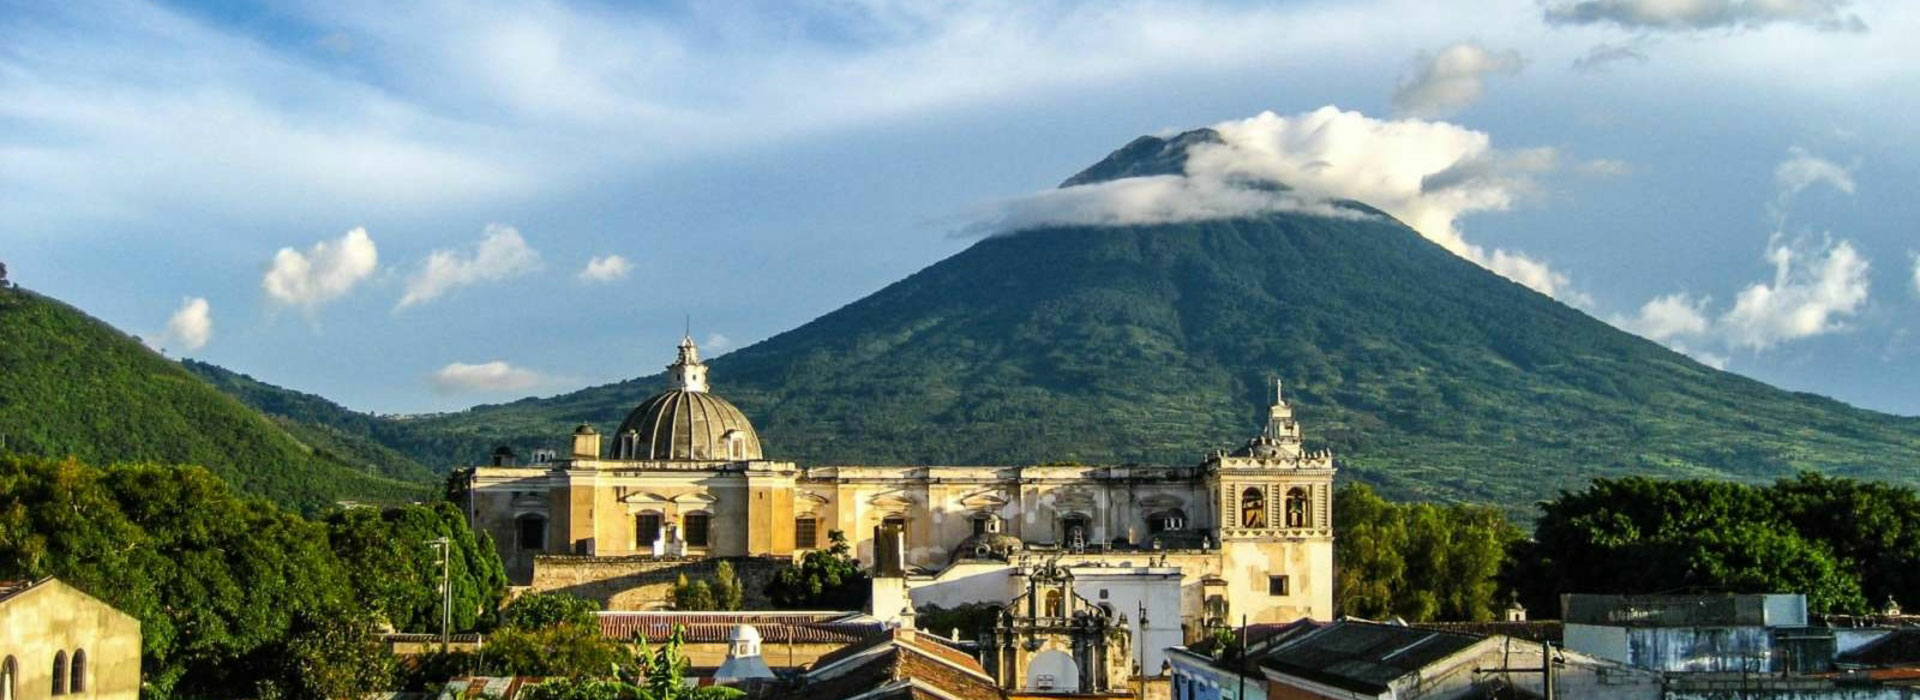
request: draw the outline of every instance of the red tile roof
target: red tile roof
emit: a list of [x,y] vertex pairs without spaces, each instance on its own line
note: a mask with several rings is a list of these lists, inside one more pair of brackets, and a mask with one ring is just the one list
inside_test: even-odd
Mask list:
[[853,643],[879,636],[886,630],[879,621],[843,613],[704,613],[609,612],[598,615],[602,635],[612,639],[632,640],[641,635],[654,643],[668,638],[676,627],[682,630],[683,640],[690,642],[727,642],[734,628],[742,624],[753,625],[766,645],[793,643]]

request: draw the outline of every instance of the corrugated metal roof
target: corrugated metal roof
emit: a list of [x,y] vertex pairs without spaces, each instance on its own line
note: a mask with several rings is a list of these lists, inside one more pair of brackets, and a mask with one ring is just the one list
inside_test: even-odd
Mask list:
[[1260,665],[1293,676],[1350,690],[1377,693],[1388,691],[1391,682],[1480,642],[1485,638],[1474,635],[1365,622],[1341,621],[1282,644],[1260,658]]

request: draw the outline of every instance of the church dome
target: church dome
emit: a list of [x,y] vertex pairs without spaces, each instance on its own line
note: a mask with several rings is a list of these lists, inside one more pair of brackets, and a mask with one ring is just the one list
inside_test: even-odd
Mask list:
[[689,338],[682,341],[678,360],[668,368],[675,387],[643,402],[630,413],[614,435],[613,458],[631,460],[720,461],[763,459],[763,453],[757,433],[744,414],[730,402],[708,391],[706,365],[700,362],[693,341]]
[[763,458],[760,442],[750,422],[739,409],[724,399],[708,392],[674,389],[651,397],[634,409],[616,432],[614,455],[616,459],[701,461],[712,460],[750,460]]

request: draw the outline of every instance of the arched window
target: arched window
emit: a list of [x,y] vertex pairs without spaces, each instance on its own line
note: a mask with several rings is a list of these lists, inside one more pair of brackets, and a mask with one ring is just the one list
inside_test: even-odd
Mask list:
[[65,650],[57,651],[53,662],[51,694],[56,696],[66,694],[68,677],[68,660]]
[[547,519],[543,516],[536,514],[527,514],[519,517],[516,522],[517,528],[517,545],[521,551],[542,551],[546,550],[547,530]]
[[644,512],[636,515],[636,543],[639,548],[647,548],[660,539],[662,516],[659,512]]
[[1061,521],[1061,529],[1066,547],[1075,550],[1085,549],[1090,533],[1090,521],[1086,516],[1077,514],[1064,517]]
[[1177,508],[1152,514],[1148,520],[1149,534],[1157,534],[1168,531],[1176,531],[1184,529],[1186,517],[1182,510]]
[[699,547],[705,547],[709,545],[710,514],[702,512],[688,513],[684,518],[684,532],[685,540],[688,546]]
[[1296,486],[1288,491],[1284,503],[1286,523],[1286,527],[1293,528],[1304,528],[1309,526],[1310,518],[1310,503],[1307,490]]
[[74,652],[71,663],[69,690],[73,693],[81,693],[87,690],[86,674],[86,655],[83,648]]
[[1267,528],[1267,515],[1263,493],[1258,487],[1249,487],[1243,491],[1241,496],[1240,517],[1241,526],[1245,528]]
[[1047,591],[1045,598],[1045,617],[1056,618],[1064,617],[1064,596],[1061,590],[1055,589]]
[[16,700],[16,681],[18,677],[18,664],[14,656],[8,655],[0,664],[0,700]]

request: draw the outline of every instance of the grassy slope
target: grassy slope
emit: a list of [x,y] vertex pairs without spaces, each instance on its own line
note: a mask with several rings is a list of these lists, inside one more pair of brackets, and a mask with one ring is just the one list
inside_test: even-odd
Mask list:
[[[982,463],[1056,460],[1187,462],[1254,431],[1272,372],[1285,377],[1311,437],[1339,450],[1350,472],[1396,495],[1495,502],[1516,508],[1592,477],[1628,473],[1761,480],[1803,469],[1913,483],[1920,460],[1920,420],[1880,414],[1713,370],[1460,260],[1390,219],[1357,221],[1279,214],[1271,217],[1129,228],[1045,230],[988,240],[825,317],[714,361],[714,386],[757,421],[772,455],[812,462]],[[416,421],[409,428],[474,461],[496,440],[520,446],[555,445],[573,423],[585,420],[606,428],[663,383],[658,376]]]
[[324,454],[318,454],[268,418],[216,390],[175,363],[151,351],[135,339],[63,303],[19,289],[0,290],[0,429],[7,449],[19,453],[77,457],[91,463],[138,461],[199,464],[208,467],[239,489],[297,509],[312,510],[343,498],[395,500],[430,494],[430,486],[365,473]]

